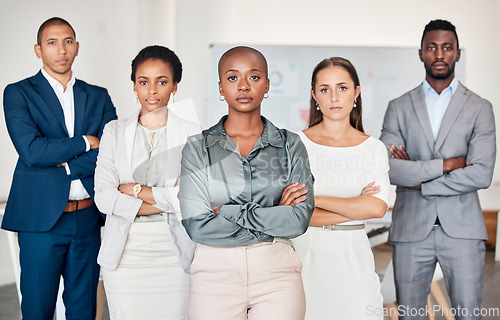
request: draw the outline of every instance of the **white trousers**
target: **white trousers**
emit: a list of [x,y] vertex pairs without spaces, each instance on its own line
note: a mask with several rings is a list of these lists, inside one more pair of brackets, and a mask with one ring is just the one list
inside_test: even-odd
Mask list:
[[102,269],[102,273],[111,320],[161,320],[184,320],[187,301],[189,282],[189,276],[185,274],[179,265],[173,245],[166,229],[165,222],[151,222],[133,223],[130,229],[125,249],[117,269],[112,271]]
[[278,243],[263,243],[233,248],[217,248],[201,245],[197,246],[191,270],[190,295],[188,305],[188,320],[303,320],[305,313],[305,298],[301,275],[302,263],[292,247],[288,244]]

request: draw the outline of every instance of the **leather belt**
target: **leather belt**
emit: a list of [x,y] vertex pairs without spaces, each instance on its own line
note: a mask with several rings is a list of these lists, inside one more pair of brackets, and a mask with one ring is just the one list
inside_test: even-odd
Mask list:
[[271,243],[281,242],[291,246],[292,248],[293,246],[293,244],[291,240],[287,238],[278,237],[274,237],[273,242]]
[[86,198],[88,199],[78,200],[69,200],[64,210],[66,213],[72,212],[90,207],[92,204],[93,203],[91,198]]
[[355,225],[326,225],[322,226],[322,229],[326,231],[343,230],[356,230],[365,229],[365,224],[357,224]]

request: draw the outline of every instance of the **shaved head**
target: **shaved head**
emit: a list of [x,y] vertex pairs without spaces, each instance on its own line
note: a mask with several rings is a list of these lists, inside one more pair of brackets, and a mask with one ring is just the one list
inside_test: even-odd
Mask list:
[[246,56],[250,55],[256,58],[262,64],[263,70],[267,79],[268,73],[268,67],[267,62],[265,58],[261,52],[253,48],[248,47],[244,46],[239,46],[230,49],[223,54],[220,59],[218,64],[218,68],[219,80],[221,79],[221,75],[225,72],[221,69],[223,69],[224,65],[228,59],[233,57],[240,56]]

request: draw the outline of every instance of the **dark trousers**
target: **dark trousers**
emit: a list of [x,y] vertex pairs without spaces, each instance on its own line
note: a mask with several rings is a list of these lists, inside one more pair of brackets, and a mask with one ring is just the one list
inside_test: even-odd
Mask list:
[[99,272],[99,267],[97,263],[97,256],[100,245],[100,232],[99,213],[93,204],[88,208],[69,213],[64,213],[53,227],[48,232],[19,232],[18,239],[20,250],[20,256],[21,276],[20,285],[22,297],[21,309],[24,320],[53,320],[53,318],[61,274],[64,281],[63,301],[66,309],[66,320],[84,319],[88,320],[95,319],[96,307],[96,295]]

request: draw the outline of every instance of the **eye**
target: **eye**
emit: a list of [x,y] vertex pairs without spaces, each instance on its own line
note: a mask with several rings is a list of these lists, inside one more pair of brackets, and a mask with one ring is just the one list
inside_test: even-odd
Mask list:
[[342,86],[338,88],[339,90],[339,91],[343,92],[348,90],[348,88],[344,86]]
[[230,81],[236,81],[237,79],[237,77],[235,76],[229,76],[228,79]]
[[451,51],[452,49],[452,47],[445,47],[444,46],[443,51]]
[[49,45],[54,45],[55,43],[55,41],[53,40],[49,41],[48,42]]
[[162,86],[167,84],[167,81],[161,80],[157,83],[160,85],[162,85]]
[[260,77],[255,75],[251,76],[250,75],[250,79],[255,81],[260,79]]
[[147,81],[139,81],[139,84],[143,86],[143,85],[147,85]]
[[66,43],[69,44],[73,43],[73,40],[72,39],[68,39],[67,38]]
[[322,93],[328,93],[329,91],[329,89],[327,88],[323,88],[319,91]]
[[435,47],[431,46],[430,46],[426,48],[428,49],[426,50],[431,51],[435,51]]

